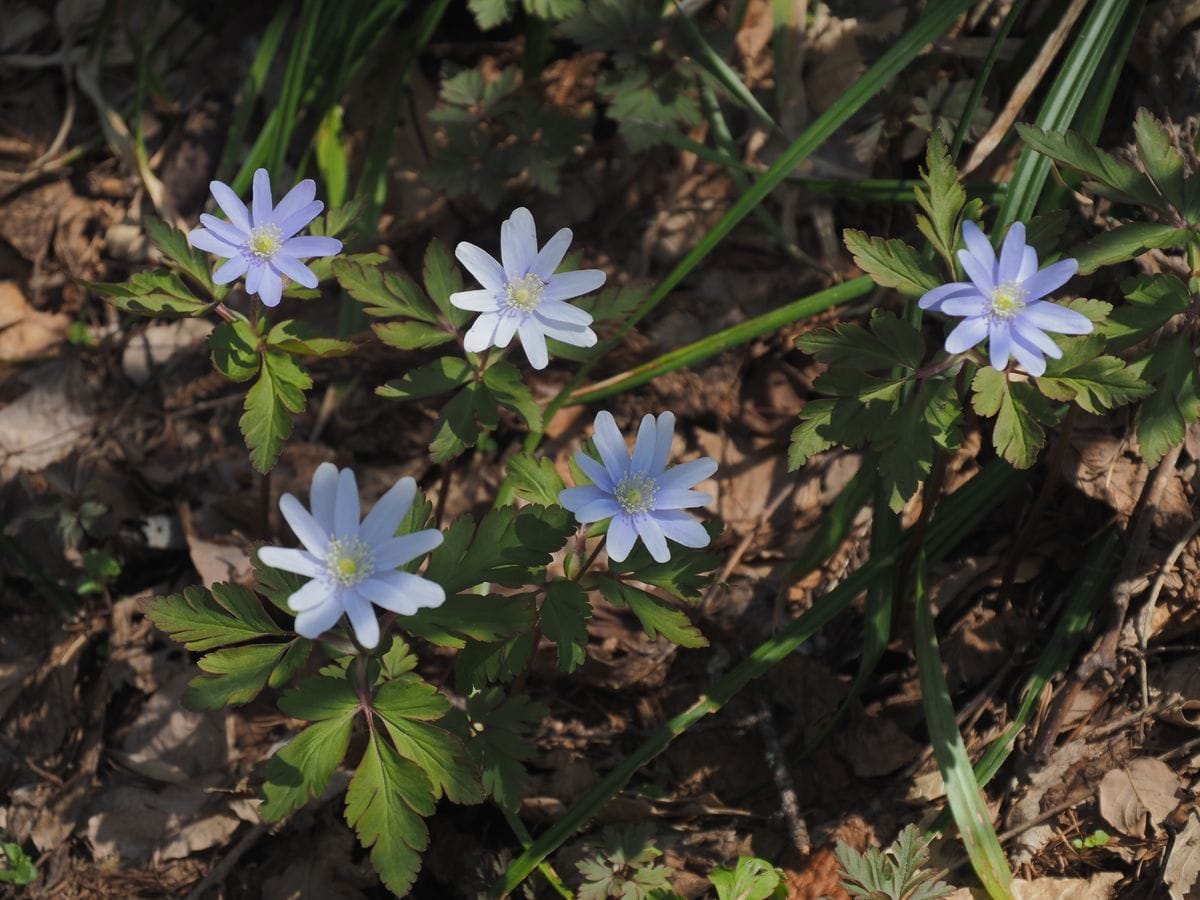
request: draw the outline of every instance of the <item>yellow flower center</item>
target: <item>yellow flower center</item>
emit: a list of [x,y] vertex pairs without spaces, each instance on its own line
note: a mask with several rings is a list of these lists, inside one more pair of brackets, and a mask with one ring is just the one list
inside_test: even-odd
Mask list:
[[515,311],[528,314],[534,311],[542,301],[546,283],[537,275],[532,273],[508,282],[505,288],[505,295],[506,305]]
[[992,295],[990,313],[992,318],[1004,320],[1010,320],[1017,316],[1026,305],[1025,301],[1026,293],[1019,283],[1013,282],[1006,282],[997,286]]
[[657,491],[657,485],[655,479],[643,473],[629,473],[615,486],[614,495],[618,504],[626,514],[634,515],[647,512],[653,509]]
[[276,225],[264,225],[251,230],[247,243],[247,248],[250,254],[261,259],[268,259],[281,249],[283,238],[282,232]]
[[374,573],[375,569],[373,549],[365,542],[357,538],[348,539],[342,538],[335,538],[330,541],[329,550],[326,557],[326,564],[328,575],[335,583],[344,587],[355,585]]

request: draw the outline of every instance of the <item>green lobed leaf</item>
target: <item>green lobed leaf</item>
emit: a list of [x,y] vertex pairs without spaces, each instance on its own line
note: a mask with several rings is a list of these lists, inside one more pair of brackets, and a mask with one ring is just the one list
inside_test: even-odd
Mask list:
[[765,860],[759,858],[742,856],[738,858],[735,868],[717,867],[710,872],[708,877],[716,891],[718,900],[787,900],[787,880],[784,872]]
[[333,772],[345,757],[351,737],[354,714],[352,712],[342,717],[320,721],[304,729],[276,752],[267,763],[262,788],[263,800],[258,811],[264,820],[270,822],[277,821],[323,793]]
[[291,355],[275,350],[268,350],[263,355],[263,366],[259,378],[247,393],[243,415],[238,422],[251,454],[251,462],[258,471],[265,474],[272,468],[280,453],[284,442],[291,433],[293,426],[291,415],[303,411],[305,404],[304,392],[312,387],[311,378]]
[[440,325],[416,321],[393,321],[382,323],[376,323],[371,326],[377,337],[385,344],[404,350],[417,350],[441,345],[453,340],[453,335]]
[[208,339],[214,368],[231,381],[242,382],[249,380],[258,374],[262,365],[260,349],[261,339],[252,324],[245,320],[239,319],[232,322],[223,322],[214,328]]
[[954,251],[959,239],[959,227],[960,215],[967,201],[966,193],[961,184],[958,172],[945,146],[940,131],[934,129],[928,140],[925,169],[920,172],[925,187],[914,188],[915,198],[925,214],[917,217],[917,226],[946,261],[951,271],[955,270]]
[[316,329],[307,323],[296,320],[285,320],[276,324],[267,335],[266,341],[268,345],[284,352],[296,355],[327,358],[345,355],[353,351],[353,344],[347,341],[320,336]]
[[516,0],[468,0],[467,5],[475,19],[479,28],[485,31],[502,24],[510,19]]
[[350,257],[338,256],[333,263],[333,272],[340,286],[363,305],[367,314],[376,317],[399,316],[437,325],[437,313],[418,285],[405,274],[384,272],[375,264],[367,264]]
[[490,642],[467,640],[455,658],[455,684],[461,692],[479,691],[494,683],[511,681],[528,666],[534,649],[532,616],[528,628],[509,639]]
[[1127,302],[1114,308],[1098,329],[1114,349],[1125,349],[1148,338],[1175,316],[1190,308],[1192,300],[1189,290],[1182,280],[1172,275],[1159,274],[1126,279],[1120,286]]
[[420,854],[428,845],[429,834],[423,818],[433,814],[435,803],[432,786],[423,771],[414,763],[404,759],[376,732],[370,732],[366,749],[347,791],[345,805],[345,819],[356,831],[363,847],[369,849],[372,864],[385,885],[398,896],[407,895],[420,869]]
[[91,290],[101,295],[114,306],[124,311],[148,317],[196,317],[208,313],[217,301],[205,301],[195,296],[176,274],[165,272],[143,272],[134,275],[124,284],[113,284],[85,281],[81,282]]
[[813,456],[834,446],[838,442],[828,433],[837,401],[832,399],[817,399],[808,401],[801,412],[801,423],[791,432],[788,455],[788,471],[794,471],[800,468]]
[[0,867],[0,883],[7,883],[19,885],[28,885],[37,880],[38,871],[35,863],[24,851],[19,843],[13,842],[0,842],[6,862],[4,866]]
[[1179,150],[1174,147],[1168,130],[1146,108],[1140,108],[1135,117],[1134,128],[1139,154],[1147,174],[1164,198],[1179,211],[1184,210],[1187,203],[1185,192],[1185,161]]
[[522,694],[507,696],[500,687],[490,687],[467,698],[466,731],[469,737],[467,748],[481,769],[484,790],[504,809],[516,812],[526,792],[527,778],[523,763],[534,756],[536,751],[528,735],[548,713],[547,708]]
[[284,653],[279,662],[271,672],[267,682],[270,687],[278,689],[289,683],[307,661],[312,649],[314,641],[301,637],[297,637],[288,644]]
[[1104,232],[1073,248],[1069,254],[1079,262],[1079,275],[1089,274],[1102,267],[1126,261],[1141,255],[1150,249],[1183,246],[1191,232],[1171,225],[1155,223],[1138,222],[1119,225],[1112,230]]
[[451,596],[438,608],[419,610],[414,616],[405,618],[405,630],[440,646],[462,648],[473,641],[494,642],[506,640],[532,628],[536,618],[536,607],[533,593],[513,595],[477,594],[466,593]]
[[437,307],[454,328],[458,328],[465,324],[472,315],[471,311],[458,308],[450,304],[450,296],[463,290],[463,281],[461,271],[446,245],[435,238],[428,246],[423,260],[423,281],[428,295]]
[[1045,441],[1044,423],[1051,423],[1055,414],[1040,393],[1030,384],[1023,382],[1010,382],[1005,373],[986,366],[979,370],[972,384],[972,405],[977,414],[987,417],[996,416],[993,434],[993,443],[997,452],[1014,467],[1019,469],[1032,467]]
[[548,507],[559,505],[559,495],[565,488],[565,484],[551,460],[523,452],[511,457],[506,464],[507,479],[512,486],[515,496],[526,501]]
[[1060,164],[1080,172],[1088,178],[1087,186],[1100,195],[1119,202],[1148,207],[1168,215],[1169,210],[1149,178],[1131,165],[1094,146],[1084,137],[1073,130],[1063,134],[1045,131],[1036,126],[1017,124],[1016,128],[1027,145]]
[[[444,406],[437,423],[435,435],[429,446],[432,460],[436,462],[444,462],[459,455],[478,441],[480,434],[481,391],[476,383],[469,383]],[[486,399],[491,399],[490,393]]]
[[605,574],[599,574],[596,579],[597,586],[607,601],[616,607],[628,607],[638,619],[650,640],[657,639],[659,634],[678,646],[693,648],[708,646],[708,642],[701,633],[690,621],[685,613],[657,597],[633,585],[622,582]]
[[843,234],[844,242],[854,258],[855,264],[873,279],[881,287],[894,288],[904,294],[912,296],[920,296],[943,282],[927,261],[923,259],[913,247],[898,239],[887,240],[869,235],[856,229],[844,229]]
[[288,648],[286,643],[265,643],[223,648],[202,656],[198,662],[199,668],[206,674],[198,676],[191,681],[182,698],[184,705],[191,709],[218,709],[222,707],[242,705],[251,701],[263,690],[270,676]]
[[1101,354],[1105,343],[1103,337],[1096,334],[1059,340],[1063,355],[1059,360],[1048,359],[1046,374],[1035,379],[1038,389],[1050,399],[1060,401],[1074,401],[1087,412],[1097,414],[1144,397],[1151,392],[1151,387],[1129,370],[1120,358]]
[[266,614],[252,591],[235,584],[217,583],[210,591],[198,586],[186,587],[182,593],[153,599],[146,613],[156,626],[190,650],[205,650],[264,637],[284,634]]
[[176,267],[194,279],[216,302],[224,297],[228,289],[227,285],[217,285],[213,282],[208,255],[189,245],[186,232],[173,227],[154,217],[148,217],[143,224],[148,236],[157,249]]
[[[1112,304],[1100,300],[1085,298],[1070,298],[1060,304],[1083,315],[1096,325],[1100,325],[1107,320],[1113,308]],[[1097,332],[1103,334],[1102,328]]]
[[1136,429],[1142,457],[1152,467],[1173,447],[1183,441],[1188,426],[1200,417],[1200,374],[1197,370],[1197,358],[1186,334],[1179,333],[1159,343],[1149,355],[1132,367],[1145,381],[1154,384],[1154,390],[1140,406],[1136,419]]
[[1065,209],[1055,209],[1035,216],[1026,223],[1026,244],[1036,249],[1041,260],[1052,256],[1058,251],[1070,220],[1070,214]]
[[376,395],[390,399],[415,399],[434,396],[451,391],[468,383],[474,375],[474,367],[463,358],[454,356],[445,356],[429,363],[408,371],[399,379],[392,380],[376,389]]
[[588,639],[587,622],[592,618],[592,608],[585,591],[577,582],[557,579],[547,586],[546,597],[540,609],[540,621],[543,634],[556,644],[559,670],[569,673],[584,663]]
[[899,368],[916,369],[921,363],[924,353],[924,342],[918,330],[911,324],[886,311],[876,310],[868,321],[869,331],[855,324],[843,324],[810,332],[797,338],[796,344],[798,348],[832,367],[846,367],[866,371]]
[[[689,548],[673,545],[670,559],[660,563],[652,558],[642,542],[638,542],[624,561],[617,563],[610,560],[608,571],[624,580],[634,580],[662,588],[678,599],[688,601],[700,601],[704,589],[712,583],[711,573],[720,565],[721,556],[708,550]],[[721,525],[717,521],[703,524],[711,539],[715,540],[721,534]]]
[[256,582],[255,591],[281,611],[291,617],[296,613],[287,605],[287,598],[297,591],[308,580],[299,575],[268,566],[259,559],[258,552],[262,544],[255,546],[251,561]]
[[945,377],[927,379],[869,436],[870,444],[879,454],[879,469],[885,492],[890,495],[889,506],[895,512],[899,512],[931,471],[937,446],[951,452],[957,450],[960,440],[959,420],[961,416],[954,381]]
[[522,380],[520,372],[515,366],[505,360],[499,360],[487,368],[483,374],[483,383],[498,402],[514,410],[521,415],[526,425],[532,430],[541,430],[543,419],[542,410],[533,398],[531,392]]

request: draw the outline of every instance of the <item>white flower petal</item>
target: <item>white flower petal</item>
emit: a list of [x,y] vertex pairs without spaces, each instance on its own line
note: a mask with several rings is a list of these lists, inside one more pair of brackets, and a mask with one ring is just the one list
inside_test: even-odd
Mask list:
[[493,339],[494,345],[499,348],[503,348],[508,346],[517,330],[520,324],[521,319],[513,315],[501,315],[499,319]]
[[560,300],[543,299],[537,310],[539,316],[565,324],[583,326],[591,325],[593,321],[593,315],[575,306]]
[[[674,414],[670,411],[659,414],[656,424],[655,454],[650,468],[653,473],[662,473],[666,468],[671,450],[675,420]],[[711,461],[715,472],[716,463]]]
[[315,470],[311,482],[309,498],[313,516],[326,533],[332,533],[334,529],[334,507],[337,493],[338,467],[330,462],[323,462]]
[[378,620],[369,600],[356,589],[345,590],[343,597],[344,606],[357,640],[364,648],[372,649],[378,645],[380,632]]
[[1057,359],[1062,357],[1063,352],[1051,338],[1030,322],[1018,317],[1013,323],[1012,327],[1017,337],[1036,348],[1049,357]]
[[314,608],[308,609],[298,614],[295,621],[295,631],[303,637],[310,639],[316,639],[336,625],[343,612],[343,608],[340,593],[336,593],[329,596],[327,600]]
[[575,512],[596,501],[606,499],[611,499],[611,491],[606,491],[595,485],[583,485],[564,489],[559,494],[558,500],[559,504],[569,511]]
[[549,358],[545,335],[534,319],[530,317],[521,322],[518,327],[523,348],[530,364],[536,370],[544,369],[548,364]]
[[585,348],[595,346],[598,340],[597,336],[591,328],[584,326],[570,325],[539,317],[538,322],[546,337],[551,338],[570,345]]
[[315,608],[331,599],[335,592],[329,584],[319,579],[315,579],[308,582],[287,598],[287,605],[294,613],[301,613]]
[[521,278],[528,274],[537,254],[536,230],[532,215],[527,208],[519,207],[512,212],[509,218],[501,224],[501,250],[503,266],[507,280]]
[[333,534],[340,538],[349,538],[358,536],[361,512],[356,478],[352,469],[344,468],[339,473],[334,509],[334,525]]
[[552,300],[565,301],[588,293],[597,289],[603,285],[606,279],[606,275],[603,271],[593,269],[555,274],[549,278],[543,292],[543,300]]
[[955,354],[963,352],[975,346],[987,336],[988,330],[988,319],[982,316],[965,319],[956,326],[948,336],[944,345],[947,353]]
[[503,291],[507,281],[503,268],[490,254],[477,246],[468,242],[460,242],[455,248],[455,256],[459,261],[477,280],[484,288],[495,291]]
[[442,586],[422,577],[406,572],[389,572],[379,574],[360,583],[356,590],[373,604],[401,615],[412,615],[422,608],[435,608],[445,603],[445,592]]
[[1026,231],[1024,223],[1018,221],[1013,223],[1010,227],[1001,248],[997,270],[997,281],[1001,283],[1014,282],[1019,274],[1024,256]]
[[273,308],[279,304],[282,296],[282,276],[272,262],[265,266],[259,283],[257,292],[260,300],[266,307]]
[[312,578],[316,578],[323,574],[324,567],[320,560],[311,553],[297,549],[272,546],[263,546],[257,550],[259,558],[265,565],[278,569]]
[[572,231],[568,228],[562,228],[550,238],[537,254],[531,265],[531,272],[546,280],[553,275],[563,260],[572,240]]
[[329,536],[317,521],[295,496],[289,493],[281,497],[279,503],[280,510],[284,518],[302,544],[317,557],[324,558],[329,550]]
[[989,330],[989,359],[992,367],[1001,371],[1006,368],[1011,352],[1012,339],[1009,324],[1002,322],[991,323]]
[[256,259],[249,265],[246,276],[245,287],[247,293],[253,295],[257,294],[266,268],[265,264]]
[[655,417],[651,414],[646,414],[640,422],[634,445],[630,467],[631,471],[645,473],[651,472],[655,456],[657,433]]
[[1036,302],[1028,305],[1021,311],[1020,318],[1042,330],[1065,334],[1088,334],[1094,329],[1094,324],[1085,316],[1078,312],[1051,302]]
[[481,313],[472,325],[464,335],[464,347],[467,352],[478,353],[493,345],[495,336],[500,320],[500,315],[493,313]]
[[495,312],[500,308],[494,291],[486,289],[455,292],[450,295],[450,304],[460,309],[481,312]]
[[610,560],[621,562],[627,558],[637,538],[637,532],[629,516],[622,515],[612,519],[607,532],[606,546]]
[[1023,283],[1037,271],[1038,267],[1038,258],[1036,249],[1030,246],[1026,246],[1023,253],[1022,260],[1016,279],[1019,282]]
[[221,285],[230,283],[246,273],[249,263],[245,256],[240,253],[229,259],[214,272],[213,279],[215,284]]
[[665,536],[659,524],[652,516],[647,514],[638,516],[634,520],[635,527],[654,560],[662,564],[670,560],[670,553]]
[[979,263],[980,267],[988,273],[988,279],[994,281],[994,271],[996,264],[996,256],[991,244],[976,223],[967,219],[963,224],[963,235],[966,251]]
[[[362,522],[358,530],[359,537],[370,545],[375,546],[393,538],[400,523],[411,507],[416,493],[416,481],[411,477],[407,476],[398,480],[377,502]],[[401,563],[396,563],[386,567],[390,568]]]
[[375,563],[377,572],[394,569],[421,557],[440,546],[444,539],[443,533],[436,529],[425,529],[420,531],[392,538],[378,545],[375,551]]
[[970,296],[946,298],[941,304],[939,311],[945,315],[957,317],[972,317],[985,315],[990,309],[990,303],[977,292],[973,292]]

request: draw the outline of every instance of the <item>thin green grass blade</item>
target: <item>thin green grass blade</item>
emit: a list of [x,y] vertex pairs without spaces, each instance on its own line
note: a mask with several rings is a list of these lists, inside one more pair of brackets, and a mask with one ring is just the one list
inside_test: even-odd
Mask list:
[[[543,421],[548,422],[583,380],[594,363],[620,342],[629,330],[664,299],[772,190],[869,100],[878,93],[932,41],[950,27],[960,14],[973,5],[974,0],[940,0],[932,5],[914,27],[906,33],[857,81],[795,140],[780,157],[740,198],[663,280],[589,363],[582,365],[572,379],[546,408]],[[532,432],[526,442],[526,449],[531,450],[540,443],[544,431]]]
[[240,92],[217,168],[216,179],[225,181],[242,152],[242,141],[254,110],[261,96],[264,85],[292,13],[290,6],[282,4],[265,30]]
[[860,277],[818,292],[669,352],[653,360],[611,378],[588,387],[569,397],[563,405],[587,404],[634,388],[662,375],[699,362],[789,324],[866,295],[875,287],[869,276]]
[[[1100,64],[1106,57],[1105,52],[1124,19],[1130,0],[1098,0],[1091,8],[1065,61],[1043,104],[1036,121],[1037,126],[1050,131],[1064,131],[1069,127]],[[995,234],[1001,234],[1015,221],[1028,219],[1033,215],[1050,170],[1051,160],[1027,147],[1021,154],[1005,200],[998,213]]]
[[[564,843],[620,791],[637,770],[665,750],[673,740],[703,718],[718,711],[749,682],[766,673],[842,611],[881,574],[898,561],[905,547],[902,542],[880,557],[872,559],[845,579],[839,586],[814,602],[813,607],[786,627],[783,631],[754,650],[749,657],[720,679],[692,707],[655,729],[646,740],[583,796],[511,864],[492,889],[493,895],[503,897],[516,888],[546,857]],[[1027,476],[996,460],[976,477],[943,501],[933,520],[927,535],[927,547],[931,560],[943,557]]]
[[268,154],[268,171],[278,172],[282,170],[290,140],[297,123],[300,106],[308,80],[308,59],[317,34],[322,5],[321,0],[303,0],[298,29],[285,71],[283,87]]
[[955,713],[943,670],[925,578],[926,559],[924,549],[917,553],[914,587],[916,611],[914,641],[924,710],[936,761],[945,785],[948,802],[973,867],[990,897],[1005,900],[1012,897],[1011,873],[991,820],[990,814],[976,781],[968,755],[956,722]]

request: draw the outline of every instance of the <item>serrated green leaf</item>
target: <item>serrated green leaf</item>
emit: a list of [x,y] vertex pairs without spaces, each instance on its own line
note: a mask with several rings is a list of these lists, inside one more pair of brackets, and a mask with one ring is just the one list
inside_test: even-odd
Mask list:
[[405,620],[405,630],[440,646],[462,648],[472,641],[494,642],[505,640],[533,627],[536,616],[534,594],[503,595],[466,593],[451,596],[440,606],[434,609],[423,609]]
[[294,616],[295,612],[287,605],[287,598],[297,591],[307,581],[299,575],[272,568],[264,564],[258,557],[259,545],[254,548],[251,561],[256,583],[255,591],[277,608],[289,616]]
[[588,638],[587,623],[592,617],[592,608],[586,593],[576,581],[556,580],[548,584],[546,597],[540,609],[540,620],[543,634],[556,644],[559,670],[570,673],[585,661]]
[[344,758],[349,746],[354,716],[353,712],[344,716],[320,721],[302,730],[271,757],[266,766],[264,783],[262,787],[263,801],[258,811],[265,821],[277,821],[323,793],[334,770]]
[[1026,244],[1036,249],[1041,260],[1053,255],[1060,248],[1062,239],[1070,220],[1070,215],[1066,210],[1056,209],[1034,216],[1026,225]]
[[515,5],[515,0],[468,0],[468,7],[475,18],[479,28],[485,31],[502,24],[510,19]]
[[1151,392],[1151,387],[1129,370],[1123,361],[1114,356],[1102,355],[1104,340],[1099,334],[1059,340],[1059,345],[1063,352],[1063,358],[1048,360],[1045,374],[1035,380],[1039,390],[1050,399],[1061,401],[1073,401],[1090,414],[1098,414],[1143,397]]
[[1172,225],[1155,223],[1139,222],[1119,225],[1110,231],[1104,232],[1073,248],[1068,254],[1078,260],[1080,276],[1089,274],[1102,267],[1130,260],[1152,249],[1182,246],[1188,238],[1190,231]]
[[444,462],[459,455],[478,441],[480,435],[479,414],[480,392],[477,383],[469,383],[443,407],[437,423],[435,435],[430,444],[431,459],[435,462]]
[[[1105,323],[1113,309],[1112,304],[1100,300],[1084,298],[1071,298],[1059,304],[1083,315],[1095,324]],[[1101,328],[1098,333],[1104,333]]]
[[939,130],[933,130],[929,137],[926,156],[926,168],[920,171],[926,188],[916,187],[914,193],[918,203],[924,211],[924,215],[918,215],[917,220],[918,227],[954,271],[954,250],[959,237],[959,218],[967,199],[966,193],[960,182],[958,172],[949,155]]
[[960,411],[953,381],[947,378],[928,379],[869,436],[870,444],[879,454],[879,469],[882,481],[890,496],[889,505],[894,512],[899,512],[929,474],[937,446],[952,452],[958,448]]
[[787,881],[784,872],[763,859],[742,856],[737,860],[735,868],[717,867],[710,872],[708,877],[717,893],[718,900],[787,900]]
[[1140,108],[1135,116],[1134,129],[1139,153],[1147,174],[1164,198],[1178,210],[1183,211],[1186,205],[1184,182],[1185,162],[1181,153],[1173,146],[1169,132],[1146,108]]
[[912,296],[919,296],[943,283],[927,261],[922,258],[913,247],[900,240],[874,237],[856,229],[844,229],[843,241],[854,258],[855,264],[873,279],[881,287],[894,288],[904,294]]
[[620,124],[620,131],[631,151],[637,153],[657,143],[660,131],[665,128],[683,131],[700,124],[703,118],[693,87],[683,73],[673,69],[658,77],[653,76],[648,68],[639,63],[610,72],[599,85],[598,91],[610,104],[608,116]]
[[313,641],[302,637],[298,637],[289,643],[282,657],[270,674],[268,681],[268,686],[278,689],[288,683],[304,665],[308,658],[313,646]]
[[813,456],[834,446],[836,442],[832,437],[827,436],[837,401],[832,399],[818,399],[807,402],[801,414],[801,422],[791,433],[788,455],[788,470],[794,471],[802,466]]
[[278,701],[279,708],[289,716],[310,721],[320,721],[354,713],[359,707],[360,701],[354,688],[342,674],[336,677],[320,675],[307,678],[283,694]]
[[415,763],[423,770],[431,783],[435,800],[444,794],[454,802],[464,804],[480,803],[483,798],[480,777],[463,743],[458,736],[430,723],[441,719],[450,708],[449,702],[432,686],[413,674],[409,673],[381,685],[376,691],[372,701],[374,713],[383,721],[396,748],[402,757]]
[[1098,329],[1114,349],[1125,349],[1148,338],[1176,315],[1190,308],[1192,300],[1186,284],[1175,276],[1161,274],[1149,276],[1139,276],[1124,280],[1120,285],[1127,302],[1114,308],[1108,318]]
[[534,632],[524,631],[509,639],[489,642],[467,640],[455,658],[455,683],[460,691],[466,693],[483,689],[498,682],[509,682],[528,667],[534,648]]
[[864,371],[889,370],[895,367],[914,369],[920,365],[924,352],[924,342],[919,332],[909,323],[887,312],[877,311],[869,321],[870,331],[854,324],[843,324],[810,332],[796,339],[797,347],[832,367],[847,367]]
[[656,639],[659,634],[678,646],[696,648],[707,646],[708,642],[700,632],[690,621],[685,613],[646,591],[602,574],[596,579],[598,588],[608,602],[617,607],[628,607],[637,617],[650,640]]
[[376,389],[376,395],[390,399],[415,399],[437,395],[451,391],[468,383],[476,370],[462,357],[445,356],[405,373],[401,378],[392,380]]
[[441,345],[453,340],[453,335],[440,325],[433,325],[416,321],[394,321],[372,324],[371,328],[383,343],[404,350],[418,350]]
[[565,484],[551,460],[544,457],[537,457],[530,453],[519,453],[508,460],[506,464],[507,481],[512,485],[515,496],[526,501],[548,507],[559,505],[559,495],[565,488]]
[[113,284],[85,281],[81,282],[120,310],[148,317],[196,317],[208,313],[215,305],[216,301],[205,301],[197,297],[174,273],[162,272],[143,272],[134,275],[124,284]]
[[224,322],[214,328],[208,339],[214,368],[231,381],[242,382],[249,380],[259,373],[262,363],[260,351],[261,338],[249,322],[240,319],[232,322]]
[[143,225],[151,241],[165,257],[179,269],[195,280],[213,299],[218,301],[224,297],[228,289],[227,285],[217,285],[213,282],[208,255],[189,245],[186,232],[175,228],[154,217],[149,217],[143,221]]
[[993,443],[997,452],[1014,467],[1020,469],[1032,466],[1045,442],[1045,434],[1042,424],[1053,421],[1054,415],[1045,399],[1028,383],[1008,381],[1005,373],[986,366],[979,370],[972,384],[974,409],[979,415],[996,418],[993,434]]
[[238,422],[251,454],[251,462],[258,471],[265,474],[272,468],[280,453],[284,442],[291,433],[293,426],[291,415],[303,411],[305,404],[304,392],[312,387],[312,380],[291,355],[275,350],[268,350],[263,355],[263,365],[259,378],[247,393],[243,415]]
[[347,341],[320,336],[314,327],[307,323],[296,320],[285,320],[276,324],[268,334],[266,340],[269,345],[284,352],[297,355],[327,358],[345,355],[353,350],[353,344]]
[[452,305],[449,300],[452,294],[462,291],[464,285],[461,271],[446,245],[435,238],[428,246],[423,260],[423,279],[425,288],[429,296],[442,314],[455,328],[462,327],[472,315],[471,311],[461,309]]
[[1027,145],[1058,163],[1081,173],[1089,179],[1087,186],[1097,194],[1119,202],[1149,207],[1165,214],[1170,212],[1149,178],[1135,168],[1093,145],[1079,133],[1070,131],[1065,134],[1044,131],[1036,126],[1017,124],[1016,128]]
[[523,383],[520,372],[516,367],[507,361],[501,360],[488,367],[483,374],[483,383],[499,403],[511,408],[521,415],[526,425],[532,430],[540,430],[542,426],[542,410],[535,401],[527,386]]
[[369,849],[372,864],[386,886],[397,895],[407,895],[420,869],[420,854],[428,846],[428,831],[423,818],[433,814],[435,807],[432,786],[422,770],[414,763],[404,760],[377,732],[370,732],[366,750],[346,793],[345,819],[356,831],[363,847]]
[[548,713],[547,707],[521,694],[506,697],[504,690],[493,686],[467,698],[467,718],[468,750],[481,768],[484,790],[504,809],[516,812],[526,792],[527,778],[523,763],[535,755],[534,745],[527,735]]
[[37,879],[38,871],[35,863],[24,851],[19,843],[13,842],[0,842],[6,862],[4,866],[0,868],[0,883],[9,883],[23,886],[33,883]]
[[267,680],[289,646],[281,643],[267,643],[223,648],[202,656],[198,662],[199,669],[208,674],[198,676],[191,681],[182,699],[185,706],[192,709],[218,709],[222,707],[242,705],[254,699],[266,685]]
[[1162,342],[1135,368],[1144,380],[1154,385],[1153,393],[1141,404],[1136,420],[1136,429],[1142,457],[1152,467],[1173,447],[1183,441],[1187,426],[1200,418],[1200,374],[1197,370],[1197,358],[1186,334],[1179,333]]
[[220,583],[213,585],[211,592],[199,586],[186,587],[182,593],[153,599],[146,614],[156,626],[190,650],[205,650],[283,633],[265,613],[255,594],[240,585]]
[[[721,563],[721,555],[710,551],[673,545],[670,559],[661,563],[654,560],[640,541],[623,562],[610,561],[608,571],[624,580],[634,580],[662,588],[678,599],[691,602],[700,600],[704,591],[712,582],[711,573]],[[722,530],[718,522],[708,522],[704,526],[711,539],[716,539]]]
[[333,272],[339,283],[352,297],[362,303],[367,314],[376,317],[389,317],[398,316],[437,325],[437,312],[416,283],[406,275],[399,273],[385,273],[376,265],[368,265],[349,257],[336,257],[333,263]]

